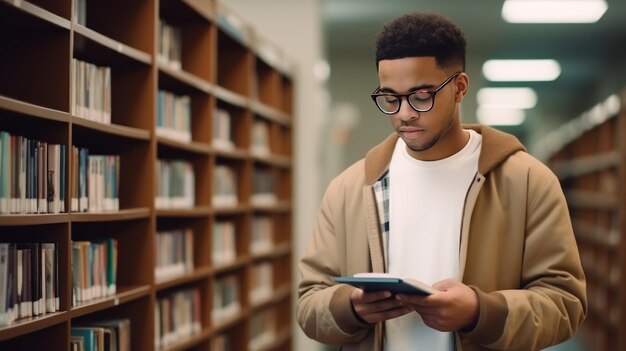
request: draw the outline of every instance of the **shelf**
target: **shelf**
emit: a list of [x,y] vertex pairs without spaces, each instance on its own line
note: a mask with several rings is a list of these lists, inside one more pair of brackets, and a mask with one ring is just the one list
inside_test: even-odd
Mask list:
[[150,64],[152,60],[152,56],[150,54],[129,46],[110,38],[84,26],[78,24],[74,26],[76,49],[80,52],[87,54],[90,58],[95,59],[102,56],[111,57],[108,61],[110,63],[114,62],[116,63],[122,60],[133,60],[146,65]]
[[151,292],[150,286],[136,286],[134,287],[118,287],[119,292],[115,295],[110,297],[102,298],[82,303],[77,306],[72,307],[70,312],[72,318],[75,318],[113,307],[141,298],[149,296]]
[[33,4],[29,2],[21,0],[0,0],[0,4],[4,6],[8,6],[18,10],[65,29],[70,29],[70,21]]
[[[262,350],[291,351],[292,291],[293,156],[294,124],[292,67],[280,49],[259,36],[247,22],[217,0],[96,0],[0,0],[0,109],[1,130],[30,139],[65,146],[65,205],[70,210],[79,184],[86,185],[88,202],[100,203],[100,186],[116,180],[115,205],[101,207],[121,209],[107,212],[74,212],[55,214],[0,214],[1,237],[4,242],[55,243],[57,253],[59,312],[18,320],[10,327],[0,328],[0,349],[68,349],[72,327],[109,319],[128,319],[131,324],[131,348],[135,351],[209,349],[217,337],[229,336],[232,351],[248,350],[255,311],[276,315],[278,334],[264,345]],[[180,305],[180,298],[195,309],[194,323],[201,322],[201,331],[195,335],[167,341],[169,346],[159,349],[155,343],[160,337],[154,323],[168,318],[155,307]],[[93,258],[97,255],[116,260],[116,295],[72,304],[75,279],[79,279],[81,288],[97,284],[85,276],[102,277],[114,269]],[[218,280],[235,276],[240,310],[229,319],[213,324],[212,312]],[[76,147],[91,155],[111,157],[120,168],[92,173],[86,181],[76,170]],[[273,287],[266,300],[250,302],[250,275],[260,262],[273,269],[272,281],[258,280],[260,285]],[[264,253],[252,253],[253,221],[262,216],[270,229],[271,244]],[[237,173],[233,187],[238,202],[231,206],[219,206],[219,195],[224,195],[226,205],[232,200],[215,178],[226,165]],[[276,178],[275,194],[259,198],[258,179]],[[232,261],[215,265],[214,249],[221,244],[235,255]],[[233,242],[220,242],[218,223],[233,222]],[[160,271],[188,273],[155,277],[157,260]],[[89,167],[105,170],[98,158],[92,158]],[[75,278],[73,268],[86,266],[83,277]],[[159,208],[168,204],[182,208]],[[261,147],[265,130],[266,147]],[[162,299],[173,297],[178,303]]]
[[149,218],[150,214],[150,210],[147,208],[137,208],[133,209],[129,209],[112,212],[104,212],[92,213],[88,212],[82,213],[71,213],[70,218],[71,222],[103,222],[124,221],[140,219],[145,219]]
[[0,342],[7,339],[29,334],[38,330],[62,323],[67,319],[68,312],[62,311],[64,312],[49,313],[42,316],[23,318],[16,320],[15,324],[7,327],[0,327]]

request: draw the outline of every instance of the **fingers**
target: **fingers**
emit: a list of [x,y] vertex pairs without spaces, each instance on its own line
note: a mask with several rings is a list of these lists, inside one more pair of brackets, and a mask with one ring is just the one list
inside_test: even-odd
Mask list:
[[387,291],[371,292],[367,293],[358,288],[353,290],[351,296],[351,300],[354,310],[358,315],[362,319],[368,323],[373,323],[398,317],[413,311],[411,309],[403,305],[402,302],[393,298],[391,293]]

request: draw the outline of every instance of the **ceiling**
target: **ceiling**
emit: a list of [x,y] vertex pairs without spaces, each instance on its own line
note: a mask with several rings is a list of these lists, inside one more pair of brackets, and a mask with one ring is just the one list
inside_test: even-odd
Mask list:
[[[322,15],[324,22],[326,54],[332,69],[334,59],[341,57],[352,57],[373,62],[373,37],[386,21],[400,14],[417,10],[433,11],[445,15],[459,24],[468,38],[467,69],[474,93],[481,86],[527,86],[535,89],[538,96],[538,104],[531,113],[536,116],[559,116],[563,118],[575,117],[615,90],[626,86],[626,0],[607,0],[608,10],[598,23],[590,24],[513,24],[505,22],[500,15],[502,0],[322,0]],[[548,82],[495,83],[486,81],[481,74],[482,63],[488,58],[513,59],[556,59],[561,65],[562,73],[556,81]]]

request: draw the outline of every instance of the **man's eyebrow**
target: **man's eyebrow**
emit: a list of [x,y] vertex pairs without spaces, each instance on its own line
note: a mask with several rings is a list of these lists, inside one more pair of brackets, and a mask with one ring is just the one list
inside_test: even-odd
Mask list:
[[[415,86],[409,89],[408,92],[413,92],[421,90],[429,90],[435,87],[434,85],[428,84],[424,84],[416,86]],[[379,89],[380,92],[385,93],[394,94],[398,94],[396,91],[390,88],[381,86]]]

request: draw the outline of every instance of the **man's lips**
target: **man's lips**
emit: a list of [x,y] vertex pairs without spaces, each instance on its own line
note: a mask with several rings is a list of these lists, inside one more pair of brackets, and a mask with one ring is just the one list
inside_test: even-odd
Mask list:
[[424,132],[424,129],[416,128],[401,128],[398,130],[400,134],[406,138],[412,139],[418,136]]

